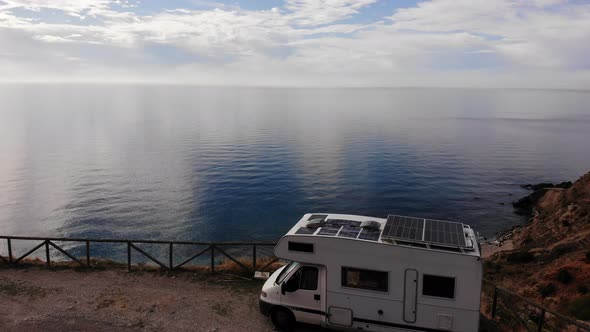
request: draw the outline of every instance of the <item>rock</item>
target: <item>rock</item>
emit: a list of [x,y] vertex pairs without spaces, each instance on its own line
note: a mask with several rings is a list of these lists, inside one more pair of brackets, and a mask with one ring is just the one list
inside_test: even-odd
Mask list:
[[521,185],[521,187],[526,189],[533,190],[533,193],[516,201],[512,203],[513,207],[517,209],[515,213],[523,215],[529,215],[534,207],[538,202],[542,198],[549,188],[557,188],[568,189],[573,185],[571,181],[566,181],[558,184],[548,183],[529,184]]
[[513,202],[512,204],[514,208],[519,209],[515,212],[518,214],[529,214],[535,206],[539,200],[543,197],[547,190],[548,189],[541,189],[535,191],[529,195],[518,200]]
[[532,185],[534,184],[529,184],[521,185],[521,187],[527,189],[535,191],[546,188],[552,188],[556,186],[552,183],[539,183],[539,184]]
[[560,183],[556,185],[555,184],[555,188],[559,188],[568,189],[574,184],[570,181],[566,181],[561,183]]
[[538,190],[548,188],[561,188],[566,189],[570,188],[573,184],[571,181],[565,181],[558,184],[548,183],[529,184],[521,185],[521,187],[527,189],[535,191]]

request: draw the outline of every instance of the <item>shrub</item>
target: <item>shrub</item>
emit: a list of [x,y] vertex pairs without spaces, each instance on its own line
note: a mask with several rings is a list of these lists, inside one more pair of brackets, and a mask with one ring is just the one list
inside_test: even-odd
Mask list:
[[485,268],[487,273],[491,273],[493,272],[497,273],[501,270],[502,266],[501,264],[498,264],[492,261],[486,261],[485,264]]
[[572,302],[568,307],[569,313],[578,319],[588,321],[590,321],[590,296],[585,296],[577,299]]
[[551,283],[549,283],[539,288],[539,290],[540,294],[544,297],[548,297],[555,294],[556,290],[555,285]]
[[570,272],[565,269],[560,269],[557,275],[557,280],[560,282],[564,284],[570,284],[573,279],[573,277]]
[[567,243],[565,244],[559,245],[554,248],[551,253],[551,257],[557,258],[563,255],[574,251],[578,249],[578,245],[574,243]]
[[589,290],[587,286],[583,285],[578,285],[577,290],[580,294],[587,294]]
[[509,254],[507,258],[507,261],[513,263],[526,263],[530,262],[534,260],[534,255],[531,253],[527,251],[517,251],[519,252],[514,252]]
[[520,243],[524,246],[528,246],[532,244],[534,244],[534,239],[530,236],[528,236]]

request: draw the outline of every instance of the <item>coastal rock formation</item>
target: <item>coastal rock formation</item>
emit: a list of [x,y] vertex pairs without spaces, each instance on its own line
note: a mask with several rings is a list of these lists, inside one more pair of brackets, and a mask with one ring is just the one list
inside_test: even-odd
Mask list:
[[590,239],[590,173],[587,173],[567,189],[557,188],[542,189],[534,193],[540,193],[535,196],[533,208],[536,212],[532,220],[531,224],[526,226],[515,236],[514,240],[517,247],[524,247],[528,246],[537,247],[542,247],[549,246],[564,242],[573,243],[585,237]]
[[535,185],[531,184],[521,185],[522,188],[529,189],[535,191],[548,188],[559,188],[566,189],[570,188],[573,184],[571,181],[567,181],[555,185],[552,183],[540,183]]
[[522,188],[533,190],[533,193],[514,202],[512,204],[518,214],[531,214],[533,209],[541,198],[551,189],[568,189],[573,186],[573,183],[569,181],[557,184],[549,183],[529,184],[521,185]]
[[527,297],[563,313],[585,320],[590,320],[590,172],[571,185],[566,184],[555,186],[531,186],[534,192],[525,198],[516,202],[515,207],[520,208],[526,207],[531,209],[532,217],[528,225],[511,230],[511,247],[507,250],[497,252],[486,259],[486,276],[494,281]]

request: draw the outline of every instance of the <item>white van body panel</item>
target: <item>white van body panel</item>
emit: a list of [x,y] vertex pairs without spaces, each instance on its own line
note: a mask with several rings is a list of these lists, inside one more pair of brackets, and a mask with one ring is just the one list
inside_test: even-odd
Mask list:
[[[300,227],[304,226],[311,214],[307,214],[279,241],[274,251],[277,257],[307,265],[322,267],[318,278],[322,284],[320,296],[320,314],[307,315],[292,310],[298,320],[340,330],[391,331],[443,331],[472,332],[478,330],[482,272],[482,263],[474,232],[466,226],[465,233],[474,246],[470,250],[450,251],[387,243],[380,240],[372,241],[341,237],[294,234]],[[387,272],[387,291],[352,288],[343,286],[343,267]],[[262,288],[268,292],[265,301],[295,308],[308,305],[309,297],[281,296],[280,285],[275,284],[277,270]],[[423,295],[424,275],[454,278],[454,293],[451,298],[446,298]],[[362,216],[327,214],[328,218],[364,221],[371,220],[385,224],[385,219]],[[289,250],[289,241],[313,246],[313,252],[304,252]],[[269,290],[274,296],[278,291],[279,299],[270,300]],[[346,326],[348,322],[352,318],[352,325]]]

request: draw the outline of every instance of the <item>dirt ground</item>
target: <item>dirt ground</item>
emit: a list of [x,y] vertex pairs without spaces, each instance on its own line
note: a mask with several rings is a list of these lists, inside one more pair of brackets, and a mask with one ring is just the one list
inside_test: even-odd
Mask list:
[[486,259],[490,257],[494,254],[498,252],[505,251],[509,251],[514,249],[514,245],[512,240],[508,240],[498,244],[486,243],[482,243],[482,259]]
[[[90,270],[58,267],[48,269],[38,264],[10,267],[0,264],[0,331],[194,331],[220,332],[225,331],[276,331],[269,320],[258,312],[258,299],[262,282],[246,280],[228,275],[220,274],[212,275],[205,272],[178,272],[136,271],[131,273],[119,268],[94,269]],[[499,250],[507,250],[506,245],[499,246],[487,245],[483,249],[484,258]],[[326,332],[328,330],[308,325],[298,325],[294,331]]]
[[[273,331],[272,323],[258,312],[258,298],[262,283],[258,281],[249,281],[224,275],[184,272],[173,274],[154,272],[135,272],[129,273],[125,270],[113,269],[88,271],[71,269],[49,269],[34,267],[0,267],[0,331],[211,331]],[[298,326],[297,331],[326,331],[321,329],[308,326]]]

